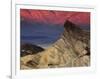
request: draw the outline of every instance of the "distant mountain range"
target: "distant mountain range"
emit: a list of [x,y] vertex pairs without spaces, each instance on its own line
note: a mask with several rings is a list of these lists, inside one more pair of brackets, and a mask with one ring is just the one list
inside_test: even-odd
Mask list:
[[22,44],[21,47],[21,57],[28,55],[37,54],[39,52],[44,51],[44,49],[43,48],[36,45],[30,44],[25,43],[27,44]]
[[[91,55],[90,50],[90,32],[85,30],[83,30],[71,22],[67,20],[64,24],[64,32],[61,36],[60,39],[59,39],[51,46],[46,49],[38,52],[39,53],[33,54],[32,54],[21,57],[21,69],[28,69],[32,68],[30,69],[39,68],[53,68],[58,67],[56,68],[63,67],[79,67],[90,66],[90,53]],[[34,47],[35,46],[31,47],[34,48]]]

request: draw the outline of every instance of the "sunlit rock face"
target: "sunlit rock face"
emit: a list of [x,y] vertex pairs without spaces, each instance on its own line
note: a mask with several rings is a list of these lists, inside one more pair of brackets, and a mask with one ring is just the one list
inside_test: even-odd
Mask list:
[[[62,51],[62,56],[65,56],[61,59],[63,59],[66,61],[62,64],[66,67],[69,66],[73,67],[76,66],[89,66],[90,62],[90,36],[89,32],[83,30],[79,28],[79,27],[72,23],[68,21],[66,21],[64,25],[64,32],[61,37],[53,46],[54,47],[59,51],[56,51],[61,53]],[[64,64],[65,62],[65,66]]]
[[88,31],[84,30],[83,30],[71,22],[67,20],[66,22],[65,20],[64,27],[64,31],[60,38],[60,39],[57,40],[54,44],[43,51],[40,52],[36,54],[28,55],[21,57],[21,69],[28,69],[32,68],[30,69],[39,68],[54,68],[58,67],[56,68],[63,67],[81,67],[90,66],[90,33]]

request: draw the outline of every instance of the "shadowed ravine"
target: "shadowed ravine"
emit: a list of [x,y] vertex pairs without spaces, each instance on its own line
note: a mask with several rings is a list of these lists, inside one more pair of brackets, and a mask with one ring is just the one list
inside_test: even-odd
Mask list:
[[89,66],[90,64],[90,32],[88,32],[84,30],[83,30],[74,24],[68,21],[66,21],[64,25],[64,32],[61,36],[59,40],[58,38],[58,41],[57,41],[51,46],[46,49],[45,50],[41,48],[44,51],[40,51],[34,54],[34,52],[32,53],[21,57],[21,69],[31,69],[38,68],[36,69],[41,68],[50,68],[67,67],[80,67]]

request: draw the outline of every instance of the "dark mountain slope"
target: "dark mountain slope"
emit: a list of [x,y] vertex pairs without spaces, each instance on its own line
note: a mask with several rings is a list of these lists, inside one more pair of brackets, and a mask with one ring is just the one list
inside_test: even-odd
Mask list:
[[21,57],[28,55],[34,54],[38,54],[36,53],[40,52],[45,50],[43,48],[36,45],[30,44],[22,44],[21,47]]

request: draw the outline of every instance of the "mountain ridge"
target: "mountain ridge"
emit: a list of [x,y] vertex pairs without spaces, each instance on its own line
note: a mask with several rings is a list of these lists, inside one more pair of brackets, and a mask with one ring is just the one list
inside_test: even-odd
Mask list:
[[[59,67],[57,68],[62,67],[81,67],[90,66],[90,36],[89,32],[83,30],[71,22],[70,21],[66,21],[64,24],[64,31],[62,35],[61,34],[61,38],[56,41],[53,45],[49,47],[44,51],[41,52],[36,55],[32,56],[33,57],[29,60],[26,61],[31,61],[30,63],[31,64],[31,68],[52,68]],[[25,63],[29,65],[29,63],[27,63],[27,62]],[[36,64],[35,65],[35,66],[32,65]],[[27,59],[27,56],[26,57]]]

